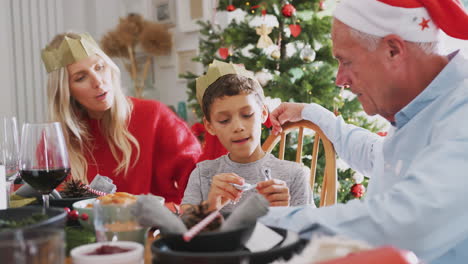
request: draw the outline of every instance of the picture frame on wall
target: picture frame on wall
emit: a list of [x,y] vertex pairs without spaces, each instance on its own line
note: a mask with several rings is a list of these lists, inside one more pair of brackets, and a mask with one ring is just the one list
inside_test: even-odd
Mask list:
[[210,20],[211,9],[213,8],[212,3],[214,1],[206,0],[177,0],[177,17],[178,27],[181,32],[191,32],[199,30],[200,28],[196,21],[203,20]]
[[176,19],[175,4],[174,0],[152,0],[153,19],[157,23],[166,24],[170,26],[175,26],[176,24]]
[[177,72],[178,80],[181,81],[185,81],[185,79],[178,77],[182,74],[185,74],[189,72],[199,75],[203,73],[203,66],[202,64],[192,60],[193,58],[198,56],[198,50],[194,49],[189,49],[191,50],[181,50],[177,51]]

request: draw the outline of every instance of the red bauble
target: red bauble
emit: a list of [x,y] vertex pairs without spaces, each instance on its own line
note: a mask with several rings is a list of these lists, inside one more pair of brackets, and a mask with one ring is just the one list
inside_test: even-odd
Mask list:
[[222,48],[219,48],[218,52],[220,57],[225,60],[226,59],[228,58],[229,54],[229,49],[224,47],[220,47]]
[[295,14],[296,10],[294,6],[293,5],[288,3],[289,4],[285,4],[282,8],[282,14],[286,17],[290,17]]
[[297,37],[301,32],[302,29],[300,25],[298,24],[291,24],[293,25],[289,25],[290,30],[291,34],[293,37]]
[[357,184],[356,182],[351,188],[351,192],[354,197],[359,198],[363,196],[365,192],[365,187],[361,184]]
[[227,6],[226,10],[230,12],[234,11],[236,8],[234,5],[231,4]]

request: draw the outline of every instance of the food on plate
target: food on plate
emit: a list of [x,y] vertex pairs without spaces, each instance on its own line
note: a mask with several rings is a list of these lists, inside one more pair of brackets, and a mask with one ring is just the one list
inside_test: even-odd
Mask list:
[[39,212],[28,217],[26,217],[20,220],[12,220],[0,219],[0,231],[3,231],[7,229],[18,228],[26,226],[35,224],[41,221],[48,219],[48,216]]

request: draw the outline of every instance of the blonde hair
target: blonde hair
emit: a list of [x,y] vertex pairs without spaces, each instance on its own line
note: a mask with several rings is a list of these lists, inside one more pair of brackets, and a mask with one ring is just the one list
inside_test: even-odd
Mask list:
[[[61,123],[68,150],[71,167],[71,172],[73,177],[87,183],[87,171],[88,163],[84,154],[87,153],[95,160],[92,154],[92,137],[89,133],[89,129],[83,119],[87,114],[86,109],[77,101],[71,96],[69,85],[69,78],[66,66],[59,69],[48,74],[48,81],[47,88],[49,117],[50,121],[56,121]],[[138,151],[132,166],[134,166],[140,155],[140,149],[138,141],[128,130],[132,105],[131,101],[126,98],[121,89],[120,78],[120,70],[112,60],[102,51],[97,51],[96,54],[101,57],[111,70],[114,98],[111,108],[105,112],[101,122],[101,130],[105,139],[108,143],[113,156],[118,162],[118,166],[114,170],[115,175],[122,172],[126,175],[131,164],[132,148],[132,143]],[[77,34],[72,33],[59,34],[50,42],[49,46],[56,48],[60,45],[65,36],[76,38]]]

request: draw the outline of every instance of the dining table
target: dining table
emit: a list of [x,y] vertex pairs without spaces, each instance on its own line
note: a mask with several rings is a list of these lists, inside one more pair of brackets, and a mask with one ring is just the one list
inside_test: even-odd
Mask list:
[[[145,244],[144,257],[144,263],[147,264],[151,264],[152,262],[152,256],[151,247],[152,243],[160,236],[154,234],[159,233],[153,229],[150,229],[148,232]],[[169,209],[174,212],[176,212],[179,210],[179,206],[177,204],[170,202],[164,204]],[[71,256],[67,256],[65,260],[65,264],[72,264],[73,262]]]

